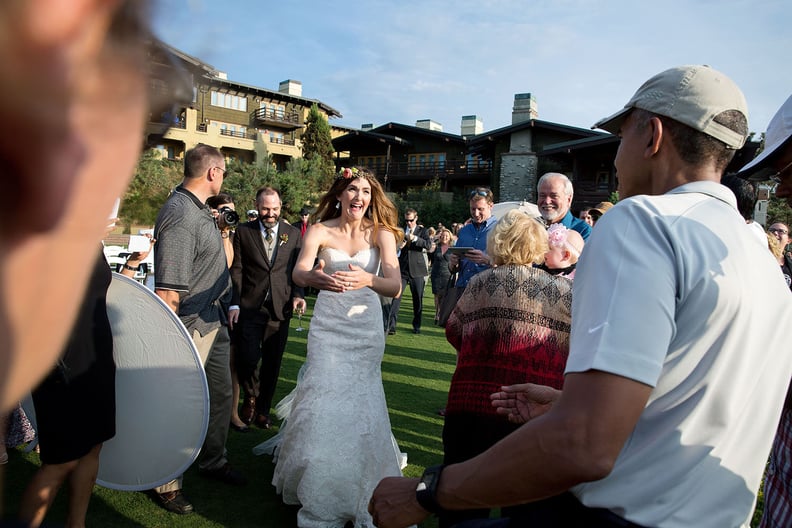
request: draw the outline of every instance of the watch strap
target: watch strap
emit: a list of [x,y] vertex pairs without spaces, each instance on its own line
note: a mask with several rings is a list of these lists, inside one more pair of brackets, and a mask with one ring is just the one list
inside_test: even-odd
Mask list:
[[422,476],[416,489],[416,499],[423,509],[431,513],[436,514],[442,511],[442,508],[437,501],[436,496],[441,474],[445,466],[443,464],[426,468]]

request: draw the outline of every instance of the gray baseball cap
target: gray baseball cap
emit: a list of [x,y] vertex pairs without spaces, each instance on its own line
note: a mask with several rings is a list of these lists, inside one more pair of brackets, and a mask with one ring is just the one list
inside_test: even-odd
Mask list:
[[743,146],[746,136],[738,133],[714,121],[715,117],[725,111],[734,110],[741,112],[748,119],[747,105],[743,94],[736,84],[724,74],[705,65],[689,65],[669,69],[654,76],[644,83],[632,97],[622,110],[595,123],[591,128],[599,128],[616,134],[624,120],[632,109],[637,108],[672,119],[724,142],[729,148],[738,149]]

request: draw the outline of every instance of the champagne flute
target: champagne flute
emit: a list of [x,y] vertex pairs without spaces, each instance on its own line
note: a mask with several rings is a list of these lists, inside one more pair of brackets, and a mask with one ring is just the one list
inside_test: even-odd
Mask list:
[[302,316],[303,312],[304,311],[300,310],[297,312],[298,318],[298,326],[296,329],[297,332],[302,332],[305,330],[302,325]]

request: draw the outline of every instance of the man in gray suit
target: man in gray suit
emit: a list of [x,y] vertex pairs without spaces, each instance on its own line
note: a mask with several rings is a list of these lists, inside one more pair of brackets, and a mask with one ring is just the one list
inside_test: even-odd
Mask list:
[[[429,273],[427,252],[432,244],[426,229],[417,223],[418,216],[416,209],[408,208],[405,213],[405,237],[399,255],[399,264],[401,269],[402,283],[402,293],[409,282],[413,305],[413,316],[412,325],[414,334],[420,334],[424,288],[426,283],[426,278]],[[401,296],[393,300],[390,310],[387,328],[387,333],[391,335],[395,334],[396,324],[401,300]]]
[[[278,190],[271,187],[262,187],[256,193],[256,203],[259,214],[258,219],[239,225],[234,236],[234,259],[230,270],[233,287],[232,304],[229,309],[229,321],[231,325],[239,325],[238,333],[239,341],[235,361],[239,383],[244,392],[244,403],[239,414],[242,421],[267,429],[271,426],[269,415],[289,330],[289,322],[293,312],[303,313],[306,305],[302,289],[292,282],[292,271],[301,249],[302,239],[300,230],[280,220],[281,200]],[[260,359],[260,371],[255,370]]]

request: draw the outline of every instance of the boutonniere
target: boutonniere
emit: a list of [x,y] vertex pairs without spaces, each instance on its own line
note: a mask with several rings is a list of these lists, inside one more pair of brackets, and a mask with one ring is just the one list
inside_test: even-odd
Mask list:
[[287,233],[283,233],[279,235],[279,239],[280,241],[279,246],[281,246],[288,242],[288,240],[289,238]]

